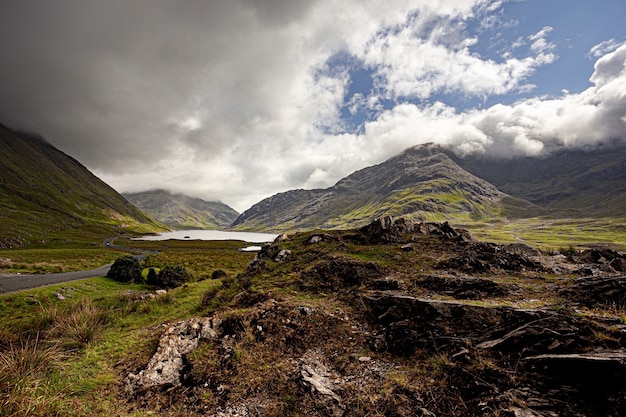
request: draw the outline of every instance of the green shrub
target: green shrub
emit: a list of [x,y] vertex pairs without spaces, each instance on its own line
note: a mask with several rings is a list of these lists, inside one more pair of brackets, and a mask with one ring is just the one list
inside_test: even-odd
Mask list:
[[212,276],[211,274],[211,279],[215,280],[222,279],[222,278],[227,276],[227,273],[224,271],[220,269],[213,271]]
[[157,278],[157,282],[156,286],[163,288],[174,288],[192,280],[192,275],[188,272],[184,266],[170,266],[168,265],[161,269],[159,273]]
[[108,272],[107,276],[117,281],[123,282],[138,283],[142,282],[142,268],[138,260],[132,256],[123,256],[115,261]]
[[152,268],[149,268],[147,276],[146,281],[149,285],[157,285],[158,283],[158,277],[156,272],[154,268],[150,267]]

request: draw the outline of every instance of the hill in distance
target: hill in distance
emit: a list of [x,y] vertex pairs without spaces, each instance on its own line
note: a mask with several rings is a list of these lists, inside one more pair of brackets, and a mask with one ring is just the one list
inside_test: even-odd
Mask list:
[[424,220],[440,220],[452,217],[468,219],[474,219],[523,212],[535,213],[541,210],[525,200],[514,198],[498,190],[494,185],[464,170],[449,157],[440,145],[427,144],[410,148],[380,164],[360,170],[339,181],[335,186],[325,189],[295,190],[275,195],[258,203],[240,215],[232,225],[238,229],[259,230],[300,230],[320,228],[340,228],[361,226],[378,217],[385,215],[400,216]]
[[223,229],[229,226],[238,217],[239,213],[227,205],[220,202],[210,202],[180,194],[174,194],[164,190],[154,190],[136,193],[126,193],[122,194],[129,202],[152,217],[177,230],[194,229]]
[[479,156],[460,158],[449,152],[449,156],[460,166],[471,173],[492,183],[504,192],[527,200],[537,205],[559,213],[575,216],[607,216],[626,217],[626,145],[613,144],[584,150],[564,150],[541,157],[521,157],[509,159],[491,159]]
[[164,231],[165,227],[147,216],[128,202],[112,188],[98,178],[76,160],[57,149],[40,136],[17,133],[0,124],[0,225],[0,248],[47,244],[57,241],[63,242],[98,241],[107,236],[113,236],[123,233],[142,233]]

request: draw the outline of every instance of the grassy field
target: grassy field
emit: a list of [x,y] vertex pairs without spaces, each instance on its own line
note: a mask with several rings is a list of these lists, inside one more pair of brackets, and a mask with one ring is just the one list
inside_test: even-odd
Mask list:
[[577,218],[555,219],[540,217],[520,219],[485,221],[463,223],[459,221],[458,226],[469,229],[475,237],[481,240],[487,240],[499,243],[507,243],[520,242],[548,250],[555,250],[572,247],[576,249],[581,249],[597,245],[605,245],[621,251],[626,250],[626,224],[624,219],[606,218]]
[[126,252],[101,248],[91,249],[76,249],[22,249],[0,250],[0,273],[48,273],[67,272],[94,269],[106,264],[111,263]]
[[[168,264],[181,264],[194,273],[196,281],[170,291],[164,295],[138,302],[150,290],[149,286],[120,283],[105,277],[71,282],[0,296],[0,416],[105,415],[129,414],[118,405],[117,395],[121,378],[133,367],[146,362],[154,348],[162,323],[175,321],[207,313],[213,306],[203,300],[207,292],[213,294],[223,283],[243,271],[254,255],[236,250],[246,244],[242,242],[165,242],[157,245],[162,252],[148,259],[149,265],[158,267]],[[48,253],[48,260],[76,265],[91,252],[71,251],[67,253]],[[227,274],[220,280],[206,279],[217,269]],[[24,253],[22,258],[25,263],[38,253]],[[52,292],[64,294],[66,300],[58,300]],[[105,252],[100,262],[109,262]],[[135,246],[142,247],[146,244],[138,242]]]

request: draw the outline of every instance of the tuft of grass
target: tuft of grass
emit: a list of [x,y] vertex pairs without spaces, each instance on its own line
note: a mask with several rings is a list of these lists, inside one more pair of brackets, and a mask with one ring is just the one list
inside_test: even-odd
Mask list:
[[4,416],[41,416],[58,415],[58,409],[61,393],[51,384],[51,378],[56,370],[56,366],[64,357],[63,353],[57,344],[44,343],[38,335],[34,338],[29,338],[22,340],[17,344],[11,344],[7,350],[0,352],[0,414]]
[[66,349],[73,351],[83,348],[89,343],[94,340],[100,335],[107,320],[107,315],[105,311],[93,304],[91,300],[87,298],[82,298],[78,304],[68,309],[68,311],[60,315],[51,327],[49,334],[50,338],[57,341],[62,346]]

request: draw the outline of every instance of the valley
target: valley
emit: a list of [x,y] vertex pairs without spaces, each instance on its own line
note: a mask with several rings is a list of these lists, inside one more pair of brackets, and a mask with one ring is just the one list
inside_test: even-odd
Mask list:
[[[480,416],[617,416],[625,406],[626,347],[621,336],[626,326],[624,302],[626,233],[624,218],[624,165],[618,151],[570,155],[560,171],[554,158],[549,171],[523,176],[529,161],[508,162],[510,168],[457,158],[435,144],[412,147],[380,164],[357,171],[326,189],[285,191],[261,201],[239,215],[227,206],[160,190],[122,197],[41,139],[25,139],[6,130],[5,144],[47,149],[55,169],[23,176],[10,163],[2,182],[2,241],[0,272],[17,281],[33,273],[75,273],[105,265],[132,261],[135,266],[102,268],[96,276],[0,295],[0,396],[2,415],[246,416],[359,416],[363,415]],[[240,240],[196,241],[190,228],[200,226],[246,232],[270,232],[273,241],[256,252],[242,251],[250,244]],[[134,240],[138,236],[172,230],[179,239]],[[9,155],[13,164],[28,167],[17,152]],[[139,210],[150,206],[155,219]],[[139,261],[126,255],[143,252]],[[576,161],[576,175],[569,169]]]

